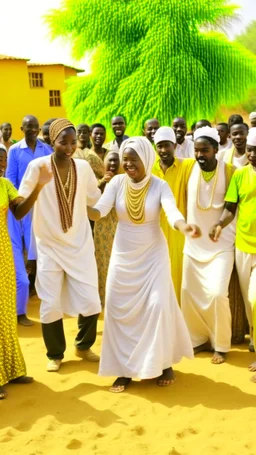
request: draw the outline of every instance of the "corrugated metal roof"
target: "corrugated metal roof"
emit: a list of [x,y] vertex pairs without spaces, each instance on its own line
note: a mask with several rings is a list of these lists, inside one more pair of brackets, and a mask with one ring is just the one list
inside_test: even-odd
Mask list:
[[78,72],[84,72],[84,70],[83,69],[79,69],[68,65],[66,65],[62,63],[30,63],[26,64],[30,67],[41,66],[64,66],[64,67],[72,69]]
[[0,54],[0,60],[22,60],[29,61],[30,59],[18,57],[11,56]]

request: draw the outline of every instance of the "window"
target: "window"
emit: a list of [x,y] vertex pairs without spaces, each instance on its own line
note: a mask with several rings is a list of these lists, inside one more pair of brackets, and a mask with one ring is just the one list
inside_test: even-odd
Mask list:
[[43,73],[39,73],[29,72],[29,79],[30,87],[32,88],[43,87]]
[[57,106],[61,106],[61,101],[60,90],[50,90],[49,93],[49,98],[50,106],[52,107]]

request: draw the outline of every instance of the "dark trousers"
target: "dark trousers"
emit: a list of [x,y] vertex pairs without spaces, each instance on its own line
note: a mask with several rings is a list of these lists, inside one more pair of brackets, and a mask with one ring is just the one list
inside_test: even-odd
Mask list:
[[[42,332],[44,340],[45,345],[47,350],[47,357],[50,359],[63,359],[66,347],[66,343],[63,325],[63,321],[62,319],[48,324],[42,324]],[[75,345],[80,351],[87,350],[93,345],[96,339],[97,329],[97,322],[99,314],[96,314],[91,316],[85,317],[81,315],[78,316],[78,333],[75,340]]]

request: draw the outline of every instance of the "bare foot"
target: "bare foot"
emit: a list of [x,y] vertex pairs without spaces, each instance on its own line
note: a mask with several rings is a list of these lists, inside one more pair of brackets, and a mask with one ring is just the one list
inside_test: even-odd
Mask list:
[[211,361],[211,363],[216,364],[221,364],[225,362],[226,358],[226,353],[219,352],[215,351]]
[[256,371],[256,362],[252,363],[249,367],[249,371],[253,372]]
[[213,349],[210,342],[207,342],[203,344],[194,348],[194,353],[195,355],[201,352],[213,352]]
[[161,387],[165,387],[170,385],[174,383],[175,381],[173,369],[171,367],[166,369],[164,369],[162,374],[157,380],[157,385]]
[[0,400],[5,399],[7,397],[7,393],[1,385],[0,387]]
[[119,393],[123,392],[131,381],[131,378],[119,377],[114,382],[112,386],[109,390],[114,393]]

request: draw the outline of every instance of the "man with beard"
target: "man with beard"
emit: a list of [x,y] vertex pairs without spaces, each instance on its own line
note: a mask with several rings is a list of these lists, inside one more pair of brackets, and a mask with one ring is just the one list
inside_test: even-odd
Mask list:
[[185,119],[181,117],[178,117],[173,120],[173,127],[176,137],[177,144],[175,152],[175,156],[181,159],[188,158],[194,158],[194,145],[193,141],[190,140],[185,137],[187,132],[187,127]]
[[158,120],[159,119],[149,119],[145,121],[143,131],[144,136],[150,141],[153,146],[154,144],[154,138],[156,131],[160,128],[160,124]]
[[[194,239],[194,246],[189,239],[185,240],[181,297],[181,306],[190,334],[195,354],[204,351],[213,351],[212,364],[218,364],[223,363],[231,344],[231,315],[228,296],[228,289],[234,261],[234,241],[235,233],[231,226],[224,231],[222,239],[217,243],[212,243],[209,237],[209,231],[223,211],[225,194],[234,169],[232,165],[217,161],[216,156],[220,139],[216,129],[206,126],[196,130],[194,136],[195,156],[196,160],[185,160],[183,168],[183,187],[180,183],[180,192],[187,200],[187,217],[188,223],[197,224],[201,229],[201,237]],[[184,178],[185,180],[185,193],[184,190]]]
[[10,146],[17,142],[15,140],[11,139],[12,131],[12,126],[11,124],[6,122],[7,123],[3,123],[0,127],[0,129],[2,136],[0,140],[0,141],[6,148],[6,149],[8,153]]
[[124,117],[122,116],[116,116],[112,118],[111,122],[112,130],[115,136],[114,140],[106,144],[105,143],[105,148],[110,151],[114,151],[118,152],[123,141],[129,138],[129,136],[124,135],[126,128],[126,121]]
[[[238,208],[238,212],[236,230],[236,263],[241,289],[245,304],[247,316],[250,325],[253,329],[253,333],[254,349],[256,346],[256,238],[255,234],[256,228],[255,201],[256,175],[256,127],[250,129],[247,140],[247,147],[246,152],[249,163],[248,165],[236,170],[231,180],[225,199],[226,203],[222,214],[210,230],[209,236],[213,242],[219,242],[225,234],[228,224],[234,220]],[[256,361],[249,368],[250,371],[256,372]],[[254,375],[251,380],[256,383],[256,375]]]
[[[8,223],[9,233],[11,238],[15,264],[17,293],[17,307],[18,323],[27,326],[34,324],[26,316],[27,305],[29,293],[29,283],[25,266],[24,257],[24,248],[30,261],[29,267],[32,271],[33,279],[34,282],[36,253],[31,246],[31,233],[32,215],[30,211],[21,221],[17,221],[10,211],[8,217]],[[40,131],[38,119],[32,115],[28,115],[23,118],[21,129],[24,134],[24,139],[11,146],[8,155],[8,160],[6,176],[18,190],[19,189],[22,179],[26,171],[28,164],[33,160],[40,157],[46,156],[51,154],[50,147],[38,140],[38,135]]]
[[233,145],[230,149],[221,150],[218,154],[218,160],[227,163],[233,164],[236,168],[240,168],[248,164],[248,159],[246,153],[246,143],[248,132],[248,128],[246,124],[243,123],[239,124],[233,124],[230,129],[230,134]]

